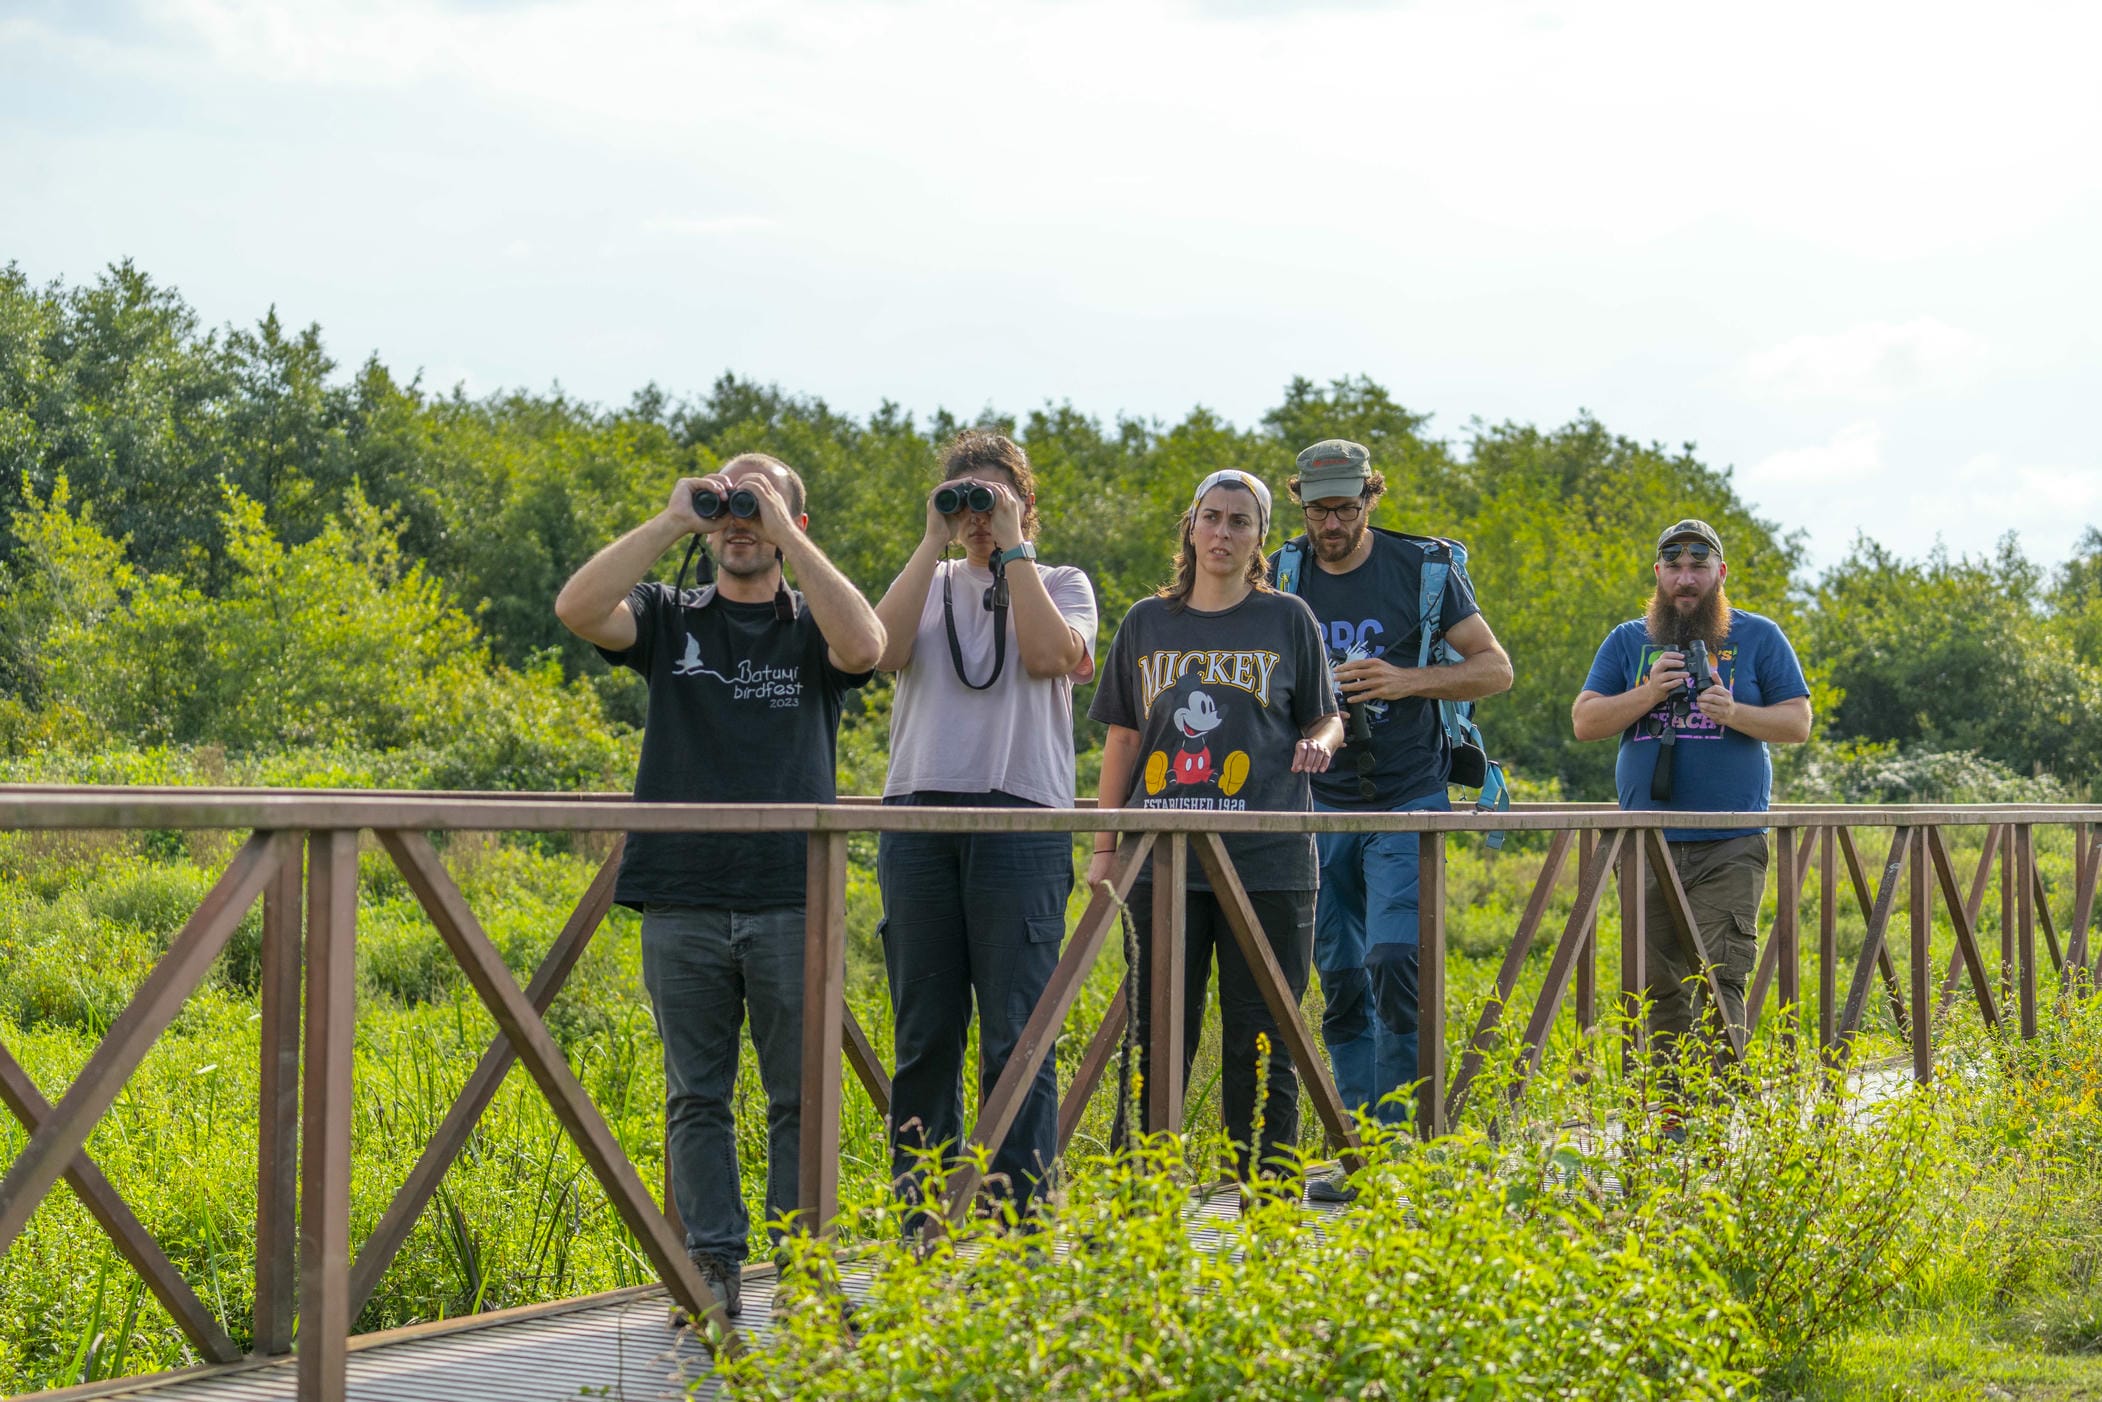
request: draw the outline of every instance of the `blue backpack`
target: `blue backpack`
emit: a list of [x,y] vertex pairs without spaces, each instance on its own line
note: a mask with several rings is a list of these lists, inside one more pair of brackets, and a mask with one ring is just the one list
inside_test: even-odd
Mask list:
[[[1512,802],[1500,762],[1488,758],[1482,733],[1473,718],[1474,701],[1439,700],[1435,705],[1451,752],[1450,783],[1479,790],[1474,812],[1508,812]],[[1382,531],[1421,548],[1424,557],[1419,595],[1419,633],[1421,638],[1417,666],[1455,665],[1464,660],[1446,639],[1439,625],[1446,582],[1453,572],[1471,585],[1466,566],[1466,546],[1449,539]],[[1298,594],[1307,553],[1304,535],[1290,539],[1279,549],[1274,582],[1281,592]],[[1503,846],[1503,832],[1484,833],[1485,845],[1493,849]]]

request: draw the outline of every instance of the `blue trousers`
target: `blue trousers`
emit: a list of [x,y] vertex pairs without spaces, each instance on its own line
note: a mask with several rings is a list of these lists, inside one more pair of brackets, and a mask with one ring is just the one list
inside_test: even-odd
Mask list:
[[749,1222],[741,1191],[738,1153],[731,1106],[747,1009],[767,1104],[768,1146],[766,1208],[770,1236],[778,1237],[775,1220],[798,1205],[805,910],[801,904],[744,911],[670,906],[645,907],[641,933],[643,976],[665,1052],[667,1136],[673,1198],[686,1228],[687,1249],[738,1264],[748,1256]]
[[[1317,834],[1321,879],[1315,922],[1314,960],[1326,1001],[1322,1030],[1340,1095],[1346,1107],[1371,1107],[1382,1121],[1395,1124],[1408,1116],[1406,1103],[1381,1101],[1390,1093],[1417,1080],[1419,837],[1414,833]],[[1450,811],[1450,801],[1443,789],[1396,805],[1391,811]],[[1317,811],[1340,811],[1316,803]]]
[[[895,1024],[895,1049],[891,1123],[894,1180],[907,1198],[917,1195],[914,1149],[941,1145],[952,1159],[965,1136],[963,1082],[968,1031],[974,1003],[979,1021],[979,1097],[989,1096],[1058,961],[1074,874],[1071,837],[1064,833],[897,833],[881,834],[877,869],[884,907],[882,937]],[[1032,1199],[1047,1191],[1046,1175],[1057,1154],[1057,1081],[1052,1057],[1047,1056],[990,1166],[988,1187]],[[924,792],[885,801],[920,806],[1033,806],[1007,795]]]

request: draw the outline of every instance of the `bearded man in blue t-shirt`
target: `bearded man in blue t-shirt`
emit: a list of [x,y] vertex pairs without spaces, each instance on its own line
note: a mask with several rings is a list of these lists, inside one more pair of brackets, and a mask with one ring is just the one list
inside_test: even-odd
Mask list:
[[[1609,633],[1571,710],[1575,737],[1581,741],[1621,737],[1615,774],[1619,805],[1626,811],[1763,812],[1769,807],[1772,775],[1767,744],[1807,741],[1813,720],[1806,681],[1792,646],[1773,620],[1729,605],[1723,585],[1728,573],[1719,534],[1705,521],[1686,518],[1660,534],[1654,566],[1656,589],[1645,616],[1622,624]],[[1756,956],[1756,924],[1768,858],[1764,826],[1666,830],[1665,837],[1715,973],[1725,1020],[1745,1027],[1744,990]],[[1694,1026],[1699,969],[1683,947],[1652,867],[1645,886],[1646,970],[1650,1034],[1659,1056],[1669,1056],[1674,1039]],[[1688,654],[1699,642],[1713,670],[1710,684],[1688,703]],[[1660,753],[1672,753],[1668,797],[1654,788]]]
[[[1418,667],[1425,542],[1371,527],[1369,518],[1386,485],[1363,444],[1332,438],[1301,451],[1288,488],[1305,515],[1307,559],[1294,585],[1321,625],[1343,708],[1349,713],[1345,747],[1326,772],[1311,777],[1316,811],[1390,812],[1449,809],[1450,745],[1439,720],[1438,700],[1476,700],[1509,689],[1513,671],[1460,571],[1448,574],[1435,627],[1464,659],[1457,665]],[[1407,1115],[1406,1103],[1388,1094],[1418,1080],[1419,834],[1383,832],[1320,834],[1314,954],[1326,1005],[1322,1028],[1339,1093],[1347,1107],[1370,1107],[1390,1123]],[[1325,1201],[1326,1180],[1314,1180],[1308,1191]],[[1271,556],[1271,577],[1278,578],[1278,556]]]

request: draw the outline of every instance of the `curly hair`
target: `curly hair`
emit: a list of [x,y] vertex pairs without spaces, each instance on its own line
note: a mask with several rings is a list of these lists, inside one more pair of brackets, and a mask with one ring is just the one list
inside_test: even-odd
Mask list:
[[1035,504],[1036,480],[1027,453],[1007,436],[989,430],[974,428],[959,433],[943,445],[939,483],[963,477],[977,477],[993,471],[1005,472],[1022,502],[1022,528],[1025,539],[1035,539],[1040,524]]

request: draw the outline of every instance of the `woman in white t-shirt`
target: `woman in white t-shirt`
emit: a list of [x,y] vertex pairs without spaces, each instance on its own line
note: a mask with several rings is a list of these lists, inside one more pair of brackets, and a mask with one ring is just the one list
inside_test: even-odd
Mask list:
[[[1079,568],[1038,564],[1035,479],[1024,451],[1003,435],[973,429],[948,443],[919,546],[876,608],[889,639],[877,667],[897,673],[885,804],[948,807],[1073,806],[1072,689],[1092,676],[1097,614],[1091,584]],[[883,833],[877,868],[884,906],[882,937],[895,1021],[896,1064],[892,1095],[893,1171],[901,1192],[916,1193],[913,1150],[939,1145],[952,1157],[964,1139],[962,1079],[972,1003],[979,1009],[981,1095],[989,1095],[1059,959],[1074,871],[1067,834]],[[1055,1068],[1047,1057],[991,1166],[991,1183],[1025,1198],[1040,1196],[1057,1149]],[[951,544],[961,544],[965,559],[944,559]]]

